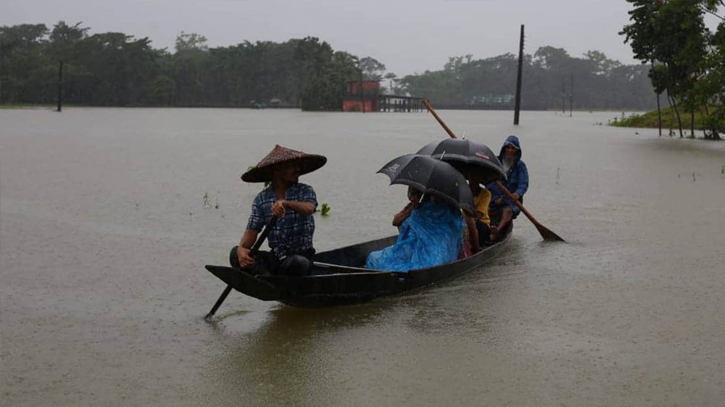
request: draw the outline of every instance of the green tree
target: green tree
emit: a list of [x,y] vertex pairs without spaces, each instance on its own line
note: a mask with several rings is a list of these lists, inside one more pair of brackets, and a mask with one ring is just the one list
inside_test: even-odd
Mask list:
[[156,54],[150,46],[148,38],[137,39],[122,33],[114,33],[108,32],[90,36],[78,42],[76,46],[76,52],[83,56],[84,75],[81,83],[77,84],[79,99],[84,103],[95,105],[116,106],[124,106],[140,104],[145,100],[148,83],[157,75]]
[[362,72],[364,80],[375,81],[379,81],[381,80],[386,69],[385,65],[374,58],[368,56],[359,59],[359,68]]
[[148,85],[147,94],[147,100],[150,104],[159,106],[170,106],[174,105],[176,93],[176,85],[175,81],[165,74],[160,74]]
[[387,94],[393,95],[397,95],[398,93],[397,85],[398,79],[396,74],[392,72],[389,72],[385,74],[384,79],[388,79],[389,87],[386,91]]
[[176,52],[197,51],[201,51],[203,52],[208,50],[207,39],[205,36],[194,33],[185,33],[183,30],[177,37],[175,43],[175,48]]
[[182,33],[176,37],[175,53],[171,58],[169,66],[169,76],[175,83],[175,101],[178,106],[211,106],[210,99],[206,93],[208,82],[209,51],[206,42],[206,37],[195,33]]
[[675,112],[679,125],[680,137],[683,137],[680,104],[691,114],[691,130],[694,135],[694,125],[695,111],[706,108],[711,96],[704,94],[704,89],[712,88],[697,85],[707,74],[707,63],[713,59],[708,57],[708,44],[712,36],[704,22],[704,14],[716,8],[718,2],[707,0],[674,0],[666,1],[626,0],[634,6],[630,13],[631,23],[625,26],[621,34],[625,35],[625,42],[629,42],[637,59],[652,65],[650,77],[657,94],[666,92],[670,103]]
[[2,85],[1,103],[22,103],[45,102],[49,100],[50,94],[47,84],[50,80],[47,57],[47,40],[48,28],[43,24],[24,24],[15,26],[0,26],[0,55],[2,55],[0,70]]

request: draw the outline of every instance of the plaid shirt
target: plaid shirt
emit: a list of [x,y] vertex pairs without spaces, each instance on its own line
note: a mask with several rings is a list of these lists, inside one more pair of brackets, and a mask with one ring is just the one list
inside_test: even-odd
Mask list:
[[[313,215],[300,215],[287,207],[284,217],[278,219],[275,226],[268,235],[268,242],[273,254],[279,258],[313,248],[313,237],[315,226]],[[246,228],[259,231],[273,218],[271,207],[279,199],[272,187],[268,187],[258,194],[253,201],[251,214]],[[297,183],[286,189],[284,199],[289,201],[310,202],[314,204],[316,209],[318,204],[314,190],[307,184]]]

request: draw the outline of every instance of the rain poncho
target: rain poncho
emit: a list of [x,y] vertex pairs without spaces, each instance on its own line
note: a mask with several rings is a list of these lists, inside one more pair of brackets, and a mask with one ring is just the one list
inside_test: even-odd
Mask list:
[[[523,204],[523,198],[529,187],[529,176],[526,164],[521,160],[522,152],[519,140],[516,136],[512,135],[507,138],[502,147],[498,158],[503,164],[504,160],[504,150],[507,145],[513,145],[517,150],[516,162],[507,172],[507,180],[501,183],[512,193],[517,193],[520,197],[519,201]],[[520,212],[518,206],[508,199],[495,183],[490,183],[485,187],[491,191],[491,209],[494,211],[500,210],[500,206],[493,204],[498,198],[502,198],[503,204],[510,207],[515,218]]]
[[460,211],[444,203],[423,202],[418,210],[413,211],[409,218],[405,220],[401,226],[399,235],[395,244],[386,248],[369,254],[365,266],[370,269],[392,271],[405,271],[424,268],[452,262],[457,260],[462,244],[463,237],[464,221]]

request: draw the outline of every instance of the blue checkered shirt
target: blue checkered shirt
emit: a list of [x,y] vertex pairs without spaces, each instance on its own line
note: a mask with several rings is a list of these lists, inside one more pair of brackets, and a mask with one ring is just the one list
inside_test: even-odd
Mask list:
[[[276,257],[280,258],[313,248],[313,237],[315,226],[313,215],[300,215],[287,207],[284,218],[278,219],[275,226],[268,235],[269,246]],[[251,214],[246,228],[259,231],[272,219],[273,215],[271,208],[278,198],[272,187],[268,187],[258,194],[253,201]],[[296,182],[285,191],[285,200],[291,201],[310,202],[314,204],[316,209],[318,204],[314,190],[308,185]]]

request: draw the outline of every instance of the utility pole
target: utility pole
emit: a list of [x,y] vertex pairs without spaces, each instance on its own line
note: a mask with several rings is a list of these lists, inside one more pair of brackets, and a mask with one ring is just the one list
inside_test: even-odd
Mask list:
[[523,53],[524,45],[524,26],[522,23],[520,30],[520,34],[519,55],[517,75],[516,91],[515,100],[515,106],[514,125],[519,125],[520,106],[521,98],[522,74],[523,59],[524,57]]
[[63,70],[63,61],[61,60],[59,64],[59,74],[57,88],[58,86],[57,107],[57,112],[61,112],[62,108],[62,92]]
[[660,93],[657,93],[657,104],[658,118],[658,122],[659,136],[662,136],[662,118],[660,102]]
[[573,111],[573,91],[574,81],[574,77],[573,72],[570,77],[570,117],[572,117]]
[[361,67],[359,65],[360,77],[360,87],[359,85],[360,98],[362,106],[362,112],[364,113],[366,112],[365,105],[365,101],[363,89],[363,72]]
[[566,114],[565,113],[566,107],[566,83],[565,78],[566,77],[562,76],[562,115]]
[[2,104],[2,74],[1,70],[2,62],[2,37],[0,34],[0,104]]

